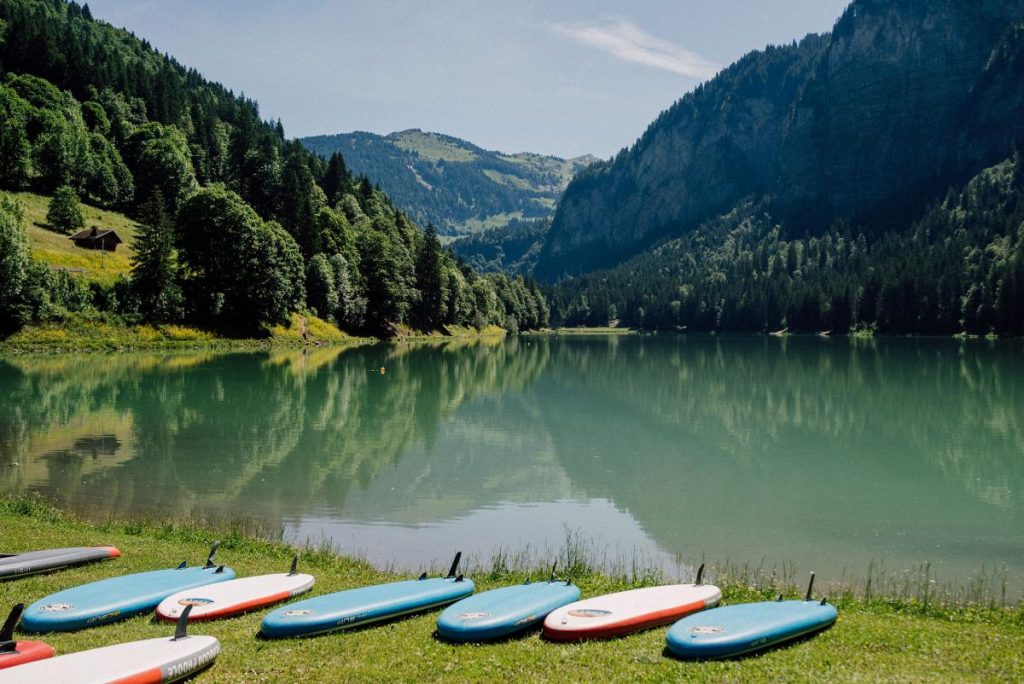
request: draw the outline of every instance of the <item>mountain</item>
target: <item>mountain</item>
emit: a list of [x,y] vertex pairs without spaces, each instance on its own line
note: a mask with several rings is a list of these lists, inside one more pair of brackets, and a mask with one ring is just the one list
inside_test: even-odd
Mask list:
[[386,191],[405,212],[422,225],[433,224],[442,235],[456,236],[505,225],[512,219],[550,218],[558,198],[574,174],[597,159],[588,154],[570,160],[530,153],[507,154],[483,149],[464,140],[440,134],[411,129],[383,136],[364,132],[307,137],[301,140],[308,149],[326,158],[335,152],[341,152],[352,172],[367,177]]
[[[123,322],[185,323],[230,334],[252,336],[310,313],[350,330],[386,336],[406,325],[433,332],[449,326],[501,326],[516,330],[545,325],[548,306],[534,283],[500,274],[482,276],[443,249],[435,232],[420,230],[387,194],[350,172],[339,154],[325,160],[286,136],[281,121],[263,121],[257,103],[207,79],[129,32],[94,18],[88,6],[62,0],[0,0],[0,188],[18,195],[0,194],[0,334],[11,333],[30,323],[71,321],[76,314],[118,319]],[[40,196],[56,195],[122,213],[140,226],[126,235],[135,251],[121,250],[118,266],[131,272],[104,279],[79,277],[68,254],[40,248],[55,241],[66,245],[66,236],[55,232],[47,241],[32,237],[26,221],[39,213]]]
[[550,227],[550,219],[536,219],[531,221],[512,220],[507,225],[486,230],[456,239],[449,244],[450,249],[472,267],[480,271],[513,274],[529,274],[534,270],[538,256],[541,250]]
[[870,242],[890,230],[905,231],[952,185],[963,184],[984,168],[1007,158],[1024,135],[1021,21],[1024,17],[1024,4],[1018,0],[855,0],[827,34],[808,36],[800,42],[750,53],[662,113],[632,147],[579,173],[565,190],[537,264],[536,276],[549,280],[612,266],[672,238],[680,237],[750,201],[763,202],[785,236],[822,235],[839,220],[859,228]]

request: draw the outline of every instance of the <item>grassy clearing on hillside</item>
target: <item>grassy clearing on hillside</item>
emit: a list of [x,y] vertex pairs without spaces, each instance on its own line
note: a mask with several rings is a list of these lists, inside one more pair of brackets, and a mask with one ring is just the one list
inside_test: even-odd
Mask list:
[[131,268],[131,259],[134,254],[132,244],[136,234],[136,222],[121,214],[96,208],[83,203],[81,207],[86,229],[94,226],[115,230],[124,241],[114,253],[82,249],[74,245],[65,234],[52,231],[47,227],[46,216],[50,198],[32,192],[10,193],[25,207],[31,253],[34,259],[55,267],[82,269],[81,275],[85,280],[111,284],[122,274],[128,275]]
[[[198,682],[427,681],[659,681],[683,679],[697,681],[815,681],[894,680],[937,681],[1022,680],[1024,673],[1024,611],[925,606],[912,602],[854,600],[848,596],[839,600],[840,619],[833,628],[811,639],[751,657],[721,662],[681,662],[663,653],[666,627],[610,641],[571,644],[548,643],[536,631],[495,644],[454,646],[434,637],[435,611],[368,628],[311,638],[267,641],[256,638],[262,613],[193,626],[192,633],[215,635],[224,649],[213,667],[196,677]],[[171,567],[186,558],[191,564],[202,562],[212,540],[222,540],[218,560],[233,567],[240,576],[284,571],[294,550],[286,544],[256,538],[244,524],[211,526],[113,521],[91,525],[65,515],[37,497],[11,495],[0,499],[4,552],[78,544],[114,544],[123,551],[120,559],[46,575],[0,583],[0,605],[7,606],[20,601],[30,602],[61,589],[119,574]],[[416,575],[381,572],[358,560],[340,557],[324,549],[304,548],[299,567],[318,578],[311,596]],[[113,625],[73,633],[46,635],[45,640],[64,653],[131,640],[170,635],[173,627],[142,615]],[[575,566],[572,572],[585,597],[625,588],[632,582],[593,572],[568,548],[562,561]],[[526,576],[495,561],[490,569],[470,568],[479,591],[522,581]],[[738,585],[724,585],[725,604],[775,597],[774,586],[756,590]]]

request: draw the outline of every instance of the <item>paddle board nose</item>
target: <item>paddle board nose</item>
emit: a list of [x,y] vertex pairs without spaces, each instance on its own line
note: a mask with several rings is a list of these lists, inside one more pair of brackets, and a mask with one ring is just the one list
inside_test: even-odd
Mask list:
[[117,547],[111,546],[102,546],[96,548],[102,549],[107,551],[109,558],[117,558],[121,556],[121,552]]

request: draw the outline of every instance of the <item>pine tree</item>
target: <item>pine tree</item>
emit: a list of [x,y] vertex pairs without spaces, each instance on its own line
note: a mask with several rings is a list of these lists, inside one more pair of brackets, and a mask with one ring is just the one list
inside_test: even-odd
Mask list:
[[435,227],[431,223],[426,229],[415,267],[416,285],[420,298],[415,310],[417,325],[426,331],[436,330],[443,323],[445,298],[443,291],[441,262],[442,248]]
[[175,257],[173,228],[167,216],[162,193],[157,188],[142,209],[143,224],[134,242],[135,255],[132,260],[131,286],[139,300],[142,314],[149,320],[160,321],[172,321],[180,319],[183,313],[183,295],[177,280],[177,267]]

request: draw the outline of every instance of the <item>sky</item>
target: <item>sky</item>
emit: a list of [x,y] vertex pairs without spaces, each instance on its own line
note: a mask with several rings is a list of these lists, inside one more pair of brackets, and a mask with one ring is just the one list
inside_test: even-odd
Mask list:
[[527,151],[569,157],[590,153],[604,158],[633,143],[655,117],[685,93],[749,51],[796,40],[809,33],[829,31],[849,0],[559,0],[88,0],[93,16],[131,31],[201,74],[257,101],[263,118],[281,118],[289,137],[363,130],[382,134],[413,127],[462,137],[484,148],[510,152]]

